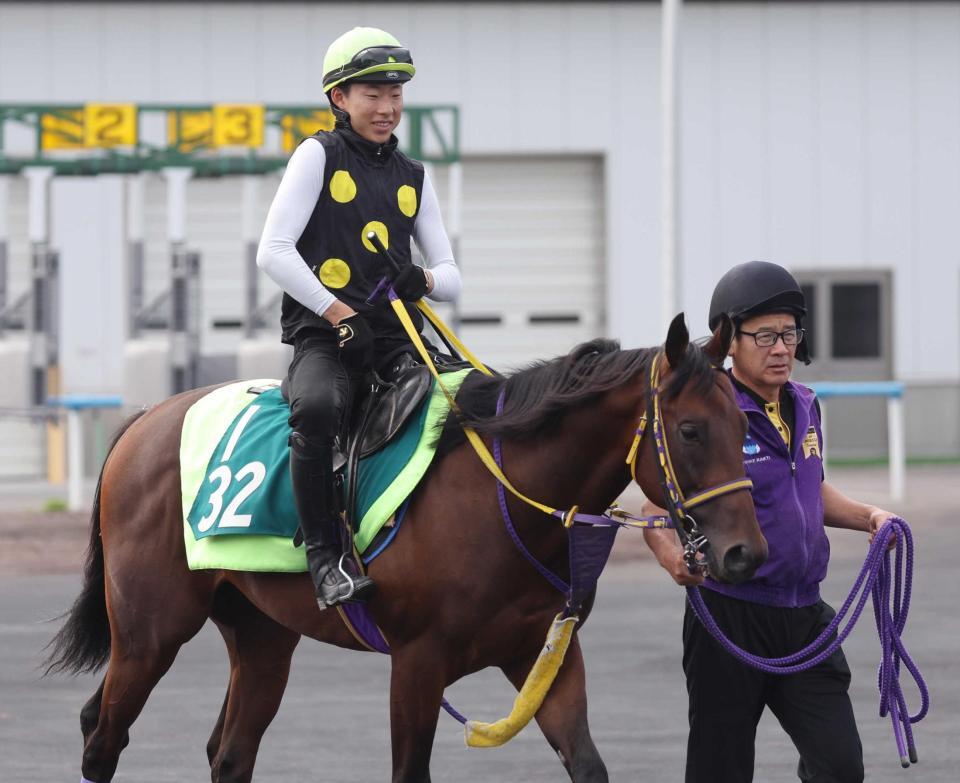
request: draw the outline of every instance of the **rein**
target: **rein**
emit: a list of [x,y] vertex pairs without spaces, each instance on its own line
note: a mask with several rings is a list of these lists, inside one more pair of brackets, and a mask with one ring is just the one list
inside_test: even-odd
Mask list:
[[[577,505],[565,510],[556,509],[526,496],[514,487],[502,470],[501,445],[499,439],[494,440],[493,456],[476,431],[461,423],[462,430],[482,463],[497,480],[498,498],[505,525],[516,547],[552,585],[568,597],[564,610],[553,619],[542,650],[519,692],[509,716],[493,723],[469,721],[443,698],[442,707],[463,725],[467,746],[486,747],[501,745],[517,734],[536,714],[554,681],[579,620],[578,614],[584,599],[593,590],[610,553],[616,532],[621,527],[676,527],[692,553],[689,562],[693,563],[708,544],[687,509],[729,493],[752,488],[752,481],[741,479],[722,484],[687,498],[682,493],[670,463],[659,401],[659,353],[653,360],[646,412],[641,417],[625,462],[630,465],[631,477],[636,481],[636,460],[647,420],[653,422],[653,430],[670,516],[638,517],[612,506],[601,515],[580,513]],[[525,503],[562,522],[567,531],[570,562],[570,584],[560,579],[535,558],[523,544],[513,525],[506,502],[505,489]],[[454,395],[447,388],[408,313],[392,286],[388,284],[386,291],[390,304],[412,343],[454,411],[459,411]],[[489,375],[494,374],[470,353],[423,300],[415,304],[449,345],[456,346],[477,370]],[[505,397],[503,388],[497,402],[497,416],[502,413]],[[389,252],[382,247],[380,251],[389,259]]]
[[[652,528],[675,528],[683,544],[684,559],[691,572],[705,570],[704,555],[709,544],[690,510],[730,493],[753,489],[750,478],[735,479],[688,496],[683,492],[672,464],[662,416],[659,362],[663,354],[656,355],[651,365],[649,395],[625,461],[637,483],[637,456],[648,425],[652,431],[657,458],[658,475],[669,516],[636,517],[614,505],[600,515],[580,513],[577,505],[563,511],[529,498],[514,487],[503,472],[500,439],[494,439],[492,455],[477,433],[468,426],[461,427],[480,459],[497,480],[498,500],[507,531],[519,551],[557,590],[569,596],[566,610],[553,621],[544,649],[519,694],[510,716],[491,725],[469,721],[443,699],[443,707],[464,726],[468,746],[498,746],[512,737],[532,718],[555,677],[577,618],[574,533],[594,527],[615,530],[621,527]],[[834,653],[848,636],[862,612],[868,593],[872,594],[874,613],[881,644],[881,660],[878,670],[879,716],[890,715],[902,767],[918,761],[911,725],[921,720],[929,710],[929,695],[926,684],[900,638],[906,623],[911,594],[914,553],[912,535],[905,521],[895,517],[880,527],[852,591],[833,620],[814,642],[794,654],[778,658],[763,658],[737,647],[724,634],[709,613],[696,586],[686,589],[694,614],[721,645],[743,663],[770,674],[791,674],[812,668]],[[519,538],[507,508],[505,489],[528,505],[562,521],[571,534],[571,585],[541,564]],[[391,286],[384,284],[391,304],[407,334],[453,408],[458,409],[407,312]],[[416,305],[449,345],[454,344],[476,369],[488,375],[494,374],[472,355],[423,300]],[[910,672],[920,692],[921,706],[917,714],[910,716],[899,680],[901,663]],[[588,553],[587,577],[580,580],[584,584],[595,583],[613,540]],[[836,633],[857,595],[861,594],[851,618],[833,640],[829,638]],[[503,388],[497,400],[497,416],[502,414],[506,394]],[[896,554],[892,572],[888,547],[894,537]]]
[[[560,521],[569,529],[575,522],[588,525],[648,528],[676,527],[687,546],[691,547],[693,558],[707,546],[706,539],[686,510],[732,492],[752,489],[752,482],[747,478],[724,483],[685,498],[673,471],[663,427],[659,398],[659,360],[663,354],[658,354],[652,362],[650,383],[651,393],[648,397],[647,410],[641,417],[625,462],[630,465],[631,476],[636,482],[636,459],[648,419],[653,422],[653,431],[660,464],[661,475],[667,477],[663,483],[670,519],[661,516],[637,517],[612,505],[601,515],[581,513],[577,504],[566,510],[557,509],[527,496],[514,487],[500,466],[500,460],[494,457],[474,429],[462,425],[465,435],[484,465],[494,476],[500,485],[523,502]],[[390,303],[418,353],[440,387],[454,411],[459,410],[454,397],[448,390],[402,302],[390,285],[386,291]],[[475,368],[487,375],[494,374],[468,350],[425,301],[420,300],[415,305],[440,333],[460,350]],[[502,398],[498,403],[498,414],[502,409]]]
[[[912,727],[927,714],[929,707],[929,692],[917,665],[907,651],[901,637],[907,620],[912,588],[914,546],[911,532],[905,520],[895,517],[884,523],[874,538],[865,561],[849,595],[835,617],[816,640],[798,652],[780,658],[766,658],[754,655],[737,646],[727,638],[709,613],[697,587],[687,587],[687,597],[697,618],[726,651],[745,664],[768,674],[784,675],[808,670],[825,660],[838,649],[849,634],[862,613],[868,594],[872,595],[875,620],[881,646],[881,659],[878,669],[879,717],[890,716],[901,764],[905,768],[918,760]],[[914,716],[909,713],[899,679],[902,663],[916,683],[921,699],[920,709]],[[858,594],[859,599],[848,622],[837,634],[838,629]],[[891,570],[889,546],[895,538],[894,566]]]

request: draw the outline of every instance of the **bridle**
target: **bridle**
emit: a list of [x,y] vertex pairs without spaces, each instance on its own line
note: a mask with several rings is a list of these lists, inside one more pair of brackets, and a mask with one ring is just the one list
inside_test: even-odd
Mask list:
[[[660,403],[660,361],[665,353],[659,351],[652,360],[646,410],[640,418],[633,441],[625,461],[629,465],[633,480],[637,483],[636,462],[639,447],[647,426],[650,421],[657,455],[658,474],[669,514],[669,522],[662,517],[637,517],[614,506],[601,515],[581,513],[576,505],[567,510],[558,509],[533,499],[521,492],[509,481],[497,459],[490,452],[477,433],[469,425],[461,428],[480,460],[496,479],[499,493],[504,489],[525,503],[562,522],[567,529],[577,523],[596,526],[627,526],[645,528],[675,527],[684,547],[684,557],[690,571],[703,570],[704,564],[700,557],[710,545],[689,510],[724,495],[743,490],[752,490],[753,482],[747,478],[724,482],[687,498],[682,491],[671,463]],[[454,410],[458,410],[455,397],[447,388],[403,305],[392,288],[388,287],[388,298],[408,336]],[[422,299],[417,306],[434,326],[481,372],[492,376],[491,371],[476,359]],[[497,409],[502,409],[504,394],[502,390]],[[521,547],[525,557],[533,562],[532,556]],[[506,509],[505,501],[501,499],[501,511]],[[504,514],[510,528],[508,515]]]
[[753,483],[749,478],[737,479],[719,484],[687,497],[681,488],[671,461],[660,402],[660,360],[664,354],[658,352],[651,364],[649,392],[645,411],[640,420],[626,460],[629,465],[633,480],[637,484],[636,462],[640,445],[649,421],[657,457],[658,477],[672,525],[677,531],[683,545],[684,559],[691,573],[705,570],[705,556],[709,543],[690,510],[717,498],[742,490],[752,491]]

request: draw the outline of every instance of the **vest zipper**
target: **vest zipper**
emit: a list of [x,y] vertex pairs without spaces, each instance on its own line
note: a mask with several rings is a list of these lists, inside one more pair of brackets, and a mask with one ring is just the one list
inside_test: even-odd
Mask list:
[[[790,465],[791,487],[793,501],[800,520],[802,564],[802,573],[806,573],[809,563],[809,549],[807,539],[807,519],[797,491],[796,463],[793,455],[778,433],[774,432],[774,441],[783,447]],[[760,418],[773,430],[773,425],[769,418],[763,410],[750,411]],[[793,593],[796,600],[796,586]]]

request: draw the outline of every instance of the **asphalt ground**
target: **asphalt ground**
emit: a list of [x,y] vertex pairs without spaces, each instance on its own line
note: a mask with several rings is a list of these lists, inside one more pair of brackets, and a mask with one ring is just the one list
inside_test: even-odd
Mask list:
[[[853,672],[852,697],[863,741],[868,782],[954,783],[960,775],[960,633],[955,568],[960,534],[954,513],[960,496],[960,468],[912,468],[908,477],[909,501],[894,507],[886,498],[886,473],[881,470],[836,471],[830,479],[845,492],[898,511],[910,522],[918,546],[914,593],[905,639],[933,694],[931,712],[915,729],[921,763],[906,770],[900,768],[889,720],[878,718],[875,680],[880,651],[869,607],[844,647]],[[613,560],[601,580],[595,611],[581,633],[586,659],[592,733],[614,781],[682,781],[686,739],[686,700],[680,660],[683,595],[646,553],[637,531],[622,532]],[[66,609],[77,594],[86,523],[80,515],[0,514],[0,767],[4,781],[78,781],[81,746],[78,711],[100,681],[94,676],[40,678],[41,649],[58,627],[47,620]],[[352,653],[305,640],[298,648],[285,700],[260,749],[256,781],[332,780],[343,783],[390,779],[387,657]],[[114,781],[165,781],[209,780],[204,748],[223,699],[228,669],[223,644],[210,625],[183,649],[170,672],[159,684],[133,729]],[[465,749],[459,724],[441,714],[433,755],[434,781],[554,781],[567,779],[557,760],[533,723],[503,749]],[[508,713],[515,693],[498,671],[484,671],[453,685],[446,694],[451,702],[469,717],[492,721]],[[757,736],[756,781],[795,781],[797,754],[773,717],[765,712]],[[863,563],[867,538],[850,532],[830,531],[834,552],[823,596],[838,607]],[[907,685],[908,703],[914,712],[919,702],[912,685]]]

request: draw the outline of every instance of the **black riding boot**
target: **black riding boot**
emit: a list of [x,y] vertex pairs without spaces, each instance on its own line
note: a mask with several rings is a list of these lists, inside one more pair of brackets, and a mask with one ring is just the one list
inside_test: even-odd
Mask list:
[[358,574],[353,558],[346,553],[341,539],[338,506],[334,483],[332,451],[330,445],[307,440],[302,434],[293,432],[290,437],[290,469],[296,504],[305,546],[308,568],[314,583],[318,604],[322,609],[344,602],[362,602],[373,591],[374,583],[370,577]]

